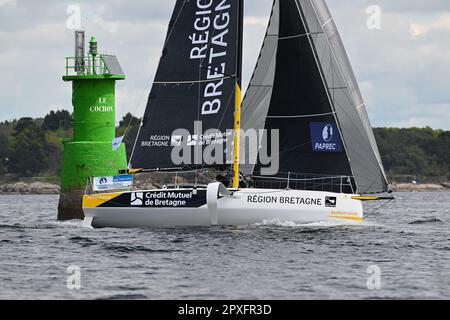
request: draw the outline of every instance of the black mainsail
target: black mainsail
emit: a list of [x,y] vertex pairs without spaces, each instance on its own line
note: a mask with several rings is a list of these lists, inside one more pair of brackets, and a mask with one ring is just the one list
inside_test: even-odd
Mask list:
[[[173,163],[171,156],[173,147],[178,145],[183,137],[173,135],[174,130],[185,129],[191,133],[186,142],[190,146],[201,142],[202,136],[195,133],[194,122],[202,121],[202,133],[210,129],[216,129],[221,132],[224,144],[233,137],[229,135],[234,126],[234,116],[236,84],[241,84],[243,10],[243,0],[177,0],[169,26],[164,47],[139,133],[130,162],[130,168],[161,169],[172,169],[180,166]],[[208,167],[203,163],[201,167]]]
[[[272,13],[263,47],[243,104],[243,129],[277,129],[280,133],[280,172],[304,173],[331,176],[351,176],[359,193],[380,193],[388,191],[388,185],[379,153],[363,100],[348,58],[336,27],[324,0],[275,0]],[[258,173],[261,166],[256,159],[252,159],[256,166],[247,166],[243,167],[247,174]]]

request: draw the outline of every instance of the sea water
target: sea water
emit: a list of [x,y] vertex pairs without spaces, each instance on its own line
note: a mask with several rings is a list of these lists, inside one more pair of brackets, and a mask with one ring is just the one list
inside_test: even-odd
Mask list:
[[[185,228],[165,229],[84,229],[82,222],[56,222],[58,196],[0,196],[0,299],[423,299],[450,299],[450,193],[399,193],[396,200],[369,216],[364,223],[325,222],[300,226],[290,221],[269,221],[259,224],[242,227]],[[374,211],[368,207],[366,213]]]

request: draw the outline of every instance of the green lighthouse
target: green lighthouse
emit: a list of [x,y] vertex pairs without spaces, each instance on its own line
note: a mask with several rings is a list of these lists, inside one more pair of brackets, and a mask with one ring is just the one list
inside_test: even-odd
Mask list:
[[127,167],[126,151],[123,143],[113,148],[113,142],[115,138],[115,87],[116,81],[125,79],[125,75],[116,57],[112,55],[98,54],[98,44],[94,37],[89,43],[89,53],[85,57],[84,50],[84,31],[76,31],[76,42],[75,57],[66,57],[66,73],[62,80],[72,83],[73,91],[72,102],[74,110],[73,115],[73,124],[74,132],[73,139],[64,142],[64,158],[61,177],[61,191],[58,212],[58,220],[84,219],[82,208],[82,197],[85,192],[88,182],[91,177],[113,176],[118,174],[119,170]]

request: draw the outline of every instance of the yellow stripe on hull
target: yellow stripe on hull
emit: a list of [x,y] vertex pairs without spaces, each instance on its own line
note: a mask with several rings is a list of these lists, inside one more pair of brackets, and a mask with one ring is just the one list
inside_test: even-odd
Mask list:
[[364,219],[361,214],[359,214],[355,212],[337,211],[332,211],[331,215],[330,217],[332,218],[348,220],[361,222],[365,220]]
[[89,195],[85,195],[83,198],[83,208],[96,208],[103,204],[116,198],[122,194],[123,193],[110,193],[112,194],[107,194]]
[[358,217],[353,217],[337,216],[330,216],[330,218],[340,219],[347,220],[355,221],[359,222],[363,222],[364,220],[364,218]]

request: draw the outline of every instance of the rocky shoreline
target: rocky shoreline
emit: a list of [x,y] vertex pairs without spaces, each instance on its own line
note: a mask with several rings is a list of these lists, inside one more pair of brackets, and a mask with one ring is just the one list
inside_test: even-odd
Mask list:
[[394,184],[390,187],[396,192],[441,192],[450,191],[450,185],[444,184],[419,184],[407,183],[404,183],[400,184]]
[[60,186],[55,184],[39,182],[16,182],[12,183],[0,183],[0,195],[56,195],[60,193]]

